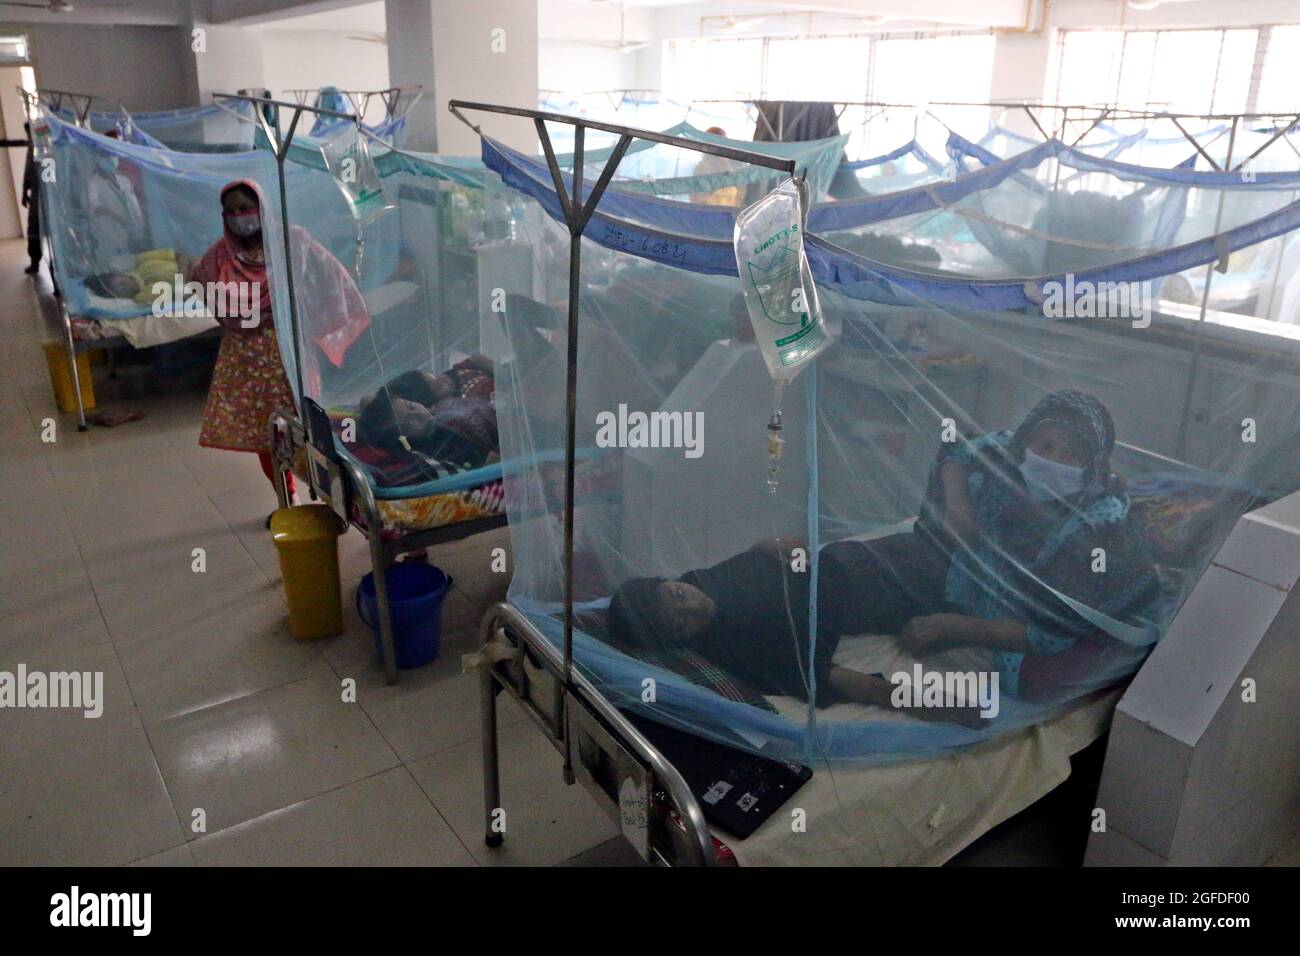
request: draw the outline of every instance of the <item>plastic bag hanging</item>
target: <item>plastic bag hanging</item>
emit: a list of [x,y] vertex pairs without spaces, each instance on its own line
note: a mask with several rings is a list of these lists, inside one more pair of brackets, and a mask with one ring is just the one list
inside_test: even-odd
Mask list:
[[790,179],[738,214],[734,232],[734,244],[744,299],[758,344],[772,378],[781,382],[791,381],[830,341],[804,249],[803,239],[807,205],[807,185]]
[[359,226],[366,226],[383,213],[396,207],[386,193],[375,167],[365,138],[358,127],[354,126],[322,144],[320,149],[328,170],[347,201],[349,210]]
[[802,242],[808,201],[806,182],[790,179],[738,215],[733,238],[744,299],[757,341],[774,384],[773,411],[766,428],[766,452],[769,463],[766,479],[768,490],[775,494],[778,484],[777,475],[784,446],[781,395],[784,384],[797,376],[804,366],[831,343]]
[[356,246],[353,273],[358,276],[362,274],[365,255],[365,228],[385,213],[398,207],[387,195],[373,163],[366,140],[358,126],[353,127],[321,145],[321,152],[328,170],[345,199],[356,226]]

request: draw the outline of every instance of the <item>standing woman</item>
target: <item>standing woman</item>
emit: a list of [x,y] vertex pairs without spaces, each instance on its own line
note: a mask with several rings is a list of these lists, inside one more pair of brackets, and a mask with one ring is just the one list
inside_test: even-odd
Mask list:
[[[224,331],[202,420],[200,446],[257,453],[266,477],[274,482],[267,423],[276,408],[294,409],[295,405],[271,316],[271,298],[262,230],[260,189],[252,181],[242,180],[226,185],[221,194],[223,234],[193,267],[188,278],[209,288],[208,283],[238,283],[240,302],[253,304],[248,315],[218,316]],[[311,301],[316,330],[324,330],[311,340],[336,366],[341,364],[347,348],[371,324],[364,300],[346,268],[301,228],[289,226],[294,278],[302,301]],[[303,363],[305,388],[319,381],[319,363],[314,351],[297,359]],[[291,498],[294,492],[293,475],[289,473],[286,486]]]

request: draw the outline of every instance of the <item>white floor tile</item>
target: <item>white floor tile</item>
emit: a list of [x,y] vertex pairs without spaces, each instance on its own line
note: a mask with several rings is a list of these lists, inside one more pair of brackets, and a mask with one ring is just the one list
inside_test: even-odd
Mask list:
[[145,733],[139,728],[80,749],[73,754],[54,754],[24,762],[21,773],[0,773],[0,865],[112,866],[130,863],[176,846],[184,839]]
[[505,840],[502,846],[493,850],[484,844],[484,804],[482,788],[482,749],[479,740],[454,746],[410,765],[410,770],[435,805],[481,864],[547,866],[558,864],[617,836],[615,826],[580,785],[566,786],[561,777],[562,758],[529,722],[508,724],[499,729],[502,809],[505,813]]
[[403,766],[399,767],[197,840],[190,845],[196,862],[202,866],[469,866],[476,862]]
[[193,810],[204,809],[209,834],[396,766],[397,758],[358,704],[342,702],[339,682],[323,664],[317,674],[303,680],[148,726],[148,731],[179,816],[191,840],[199,835],[190,831]]

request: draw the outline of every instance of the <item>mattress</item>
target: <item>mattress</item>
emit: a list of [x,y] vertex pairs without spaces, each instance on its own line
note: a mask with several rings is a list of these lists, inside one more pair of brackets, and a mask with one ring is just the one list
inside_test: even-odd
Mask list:
[[[910,866],[943,864],[986,832],[1041,799],[1070,775],[1070,756],[1102,736],[1124,688],[1117,687],[1085,697],[1046,720],[975,745],[940,755],[875,766],[813,764],[814,776],[760,828],[743,840],[716,829],[713,834],[730,848],[741,866]],[[891,637],[862,636],[843,639],[835,663],[870,673],[908,663]],[[855,704],[838,704],[817,711],[826,720],[850,720],[858,715],[905,721],[915,718]],[[783,715],[801,720],[807,705],[791,698],[768,697]],[[524,657],[529,676],[539,688],[551,681],[548,673]],[[792,824],[794,810],[802,810],[803,826],[798,832]],[[550,695],[536,693],[533,701],[543,708]]]
[[[460,474],[444,481],[428,483],[421,487],[409,489],[379,488],[371,481],[380,522],[379,532],[382,540],[393,540],[407,534],[505,514],[505,494],[499,466]],[[350,511],[351,521],[368,534],[371,530],[354,497]],[[305,448],[296,448],[294,470],[301,475],[310,474]]]
[[[505,514],[505,498],[503,482],[500,477],[470,488],[395,499],[377,499],[376,504],[381,523],[380,534],[382,540],[392,540],[409,533],[437,528]],[[364,530],[369,531],[364,517],[354,503],[351,513],[353,523]]]
[[174,342],[219,327],[217,320],[209,315],[187,315],[183,313],[167,313],[155,315],[151,304],[140,304],[128,299],[104,297],[93,293],[81,285],[70,298],[82,304],[75,310],[75,317],[89,321],[89,330],[78,337],[89,339],[122,335],[134,348],[144,348]]
[[[879,766],[861,767],[843,763],[814,765],[814,776],[784,806],[746,840],[716,833],[744,866],[841,865],[940,865],[992,828],[1031,805],[1065,780],[1070,774],[1070,756],[1103,735],[1123,688],[1118,687],[1086,697],[1043,722],[951,753]],[[867,636],[843,639],[835,663],[865,672],[891,672],[911,665],[892,637]],[[882,710],[844,702],[817,711],[826,720],[852,720],[859,714],[881,721]],[[790,698],[769,698],[782,714],[798,720],[806,711],[806,704]],[[797,833],[792,826],[792,810],[804,810],[805,829]],[[885,716],[900,720],[914,719],[901,714]]]

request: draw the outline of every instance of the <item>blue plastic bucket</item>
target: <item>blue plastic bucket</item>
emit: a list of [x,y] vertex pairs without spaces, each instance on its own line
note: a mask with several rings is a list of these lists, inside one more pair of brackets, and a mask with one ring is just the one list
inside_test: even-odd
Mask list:
[[[427,563],[403,562],[392,565],[386,575],[386,579],[396,663],[399,669],[418,668],[434,660],[440,651],[442,605],[452,579],[441,570]],[[376,655],[382,660],[382,640],[379,624],[376,587],[373,572],[362,577],[356,593],[357,614],[372,630]]]

